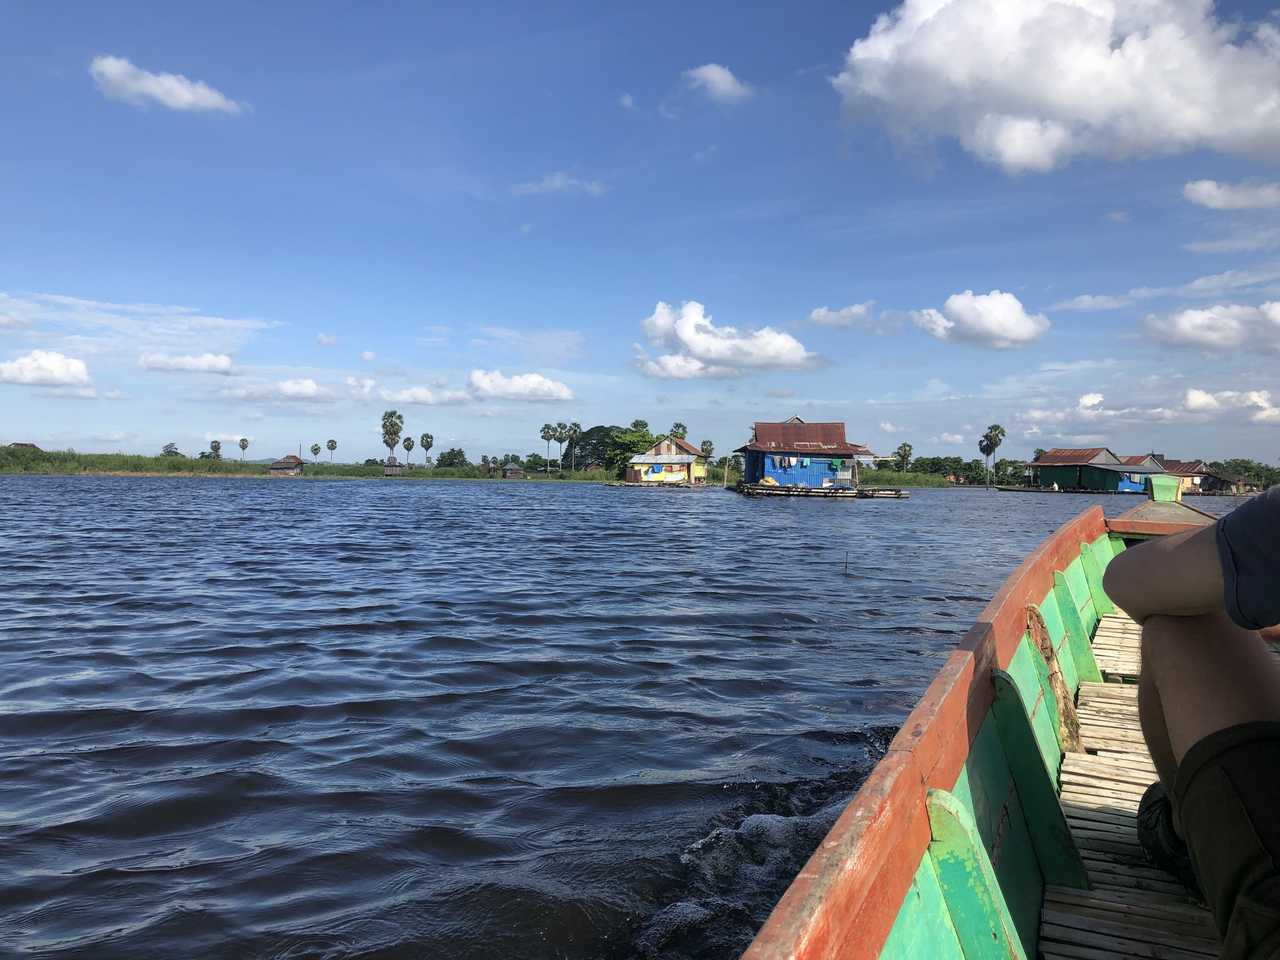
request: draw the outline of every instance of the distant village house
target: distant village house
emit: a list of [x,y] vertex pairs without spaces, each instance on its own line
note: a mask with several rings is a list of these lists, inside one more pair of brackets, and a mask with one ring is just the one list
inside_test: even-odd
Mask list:
[[304,461],[295,455],[289,454],[271,464],[269,470],[271,476],[301,476],[304,468]]
[[783,422],[755,422],[751,441],[734,451],[744,456],[744,483],[749,484],[811,487],[853,487],[857,480],[856,461],[873,461],[874,455],[866,446],[848,441],[845,435],[845,425],[841,422],[808,423],[797,416]]
[[643,453],[632,456],[628,463],[625,476],[626,482],[659,485],[679,484],[684,485],[701,485],[706,483],[708,475],[707,459],[698,448],[683,438],[668,436],[660,439]]

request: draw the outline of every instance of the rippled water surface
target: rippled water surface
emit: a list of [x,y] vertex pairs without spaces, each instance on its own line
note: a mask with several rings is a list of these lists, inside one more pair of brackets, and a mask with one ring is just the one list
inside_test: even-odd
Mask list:
[[[877,757],[929,678],[988,597],[1033,545],[1092,501],[1089,497],[918,490],[908,502],[751,501],[723,491],[664,491],[543,484],[0,477],[0,950],[45,957],[734,958]],[[1137,504],[1134,497],[1097,498],[1111,514]]]

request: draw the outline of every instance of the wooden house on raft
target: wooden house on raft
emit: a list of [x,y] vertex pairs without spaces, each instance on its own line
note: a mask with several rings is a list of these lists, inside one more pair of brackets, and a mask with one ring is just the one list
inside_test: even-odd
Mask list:
[[304,468],[304,461],[296,455],[289,454],[271,464],[269,470],[270,476],[301,476]]
[[848,441],[845,436],[845,425],[841,422],[808,423],[797,416],[783,422],[758,422],[754,424],[752,440],[734,452],[744,455],[743,483],[748,486],[756,485],[814,489],[855,488],[857,481],[856,460],[871,460],[875,456],[866,446]]
[[667,436],[660,439],[643,453],[631,457],[627,466],[625,477],[627,483],[661,486],[667,485],[699,486],[707,483],[708,471],[707,458],[700,449],[681,437]]
[[1027,465],[1031,485],[1047,489],[1109,493],[1143,493],[1148,490],[1151,477],[1166,474],[1165,467],[1154,454],[1120,457],[1105,447],[1088,448],[1056,448],[1046,451]]

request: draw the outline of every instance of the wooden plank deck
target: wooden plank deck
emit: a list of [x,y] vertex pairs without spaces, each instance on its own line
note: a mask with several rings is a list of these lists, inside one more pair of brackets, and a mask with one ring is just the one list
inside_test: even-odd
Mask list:
[[1040,951],[1045,960],[1098,960],[1135,957],[1197,960],[1218,955],[1219,945],[1211,914],[1172,877],[1148,863],[1138,844],[1134,819],[1141,796],[1156,775],[1140,731],[1137,709],[1140,628],[1124,615],[1108,615],[1100,621],[1092,646],[1104,683],[1081,683],[1077,699],[1084,753],[1064,753],[1061,775],[1061,800],[1070,828],[1087,867],[1091,889],[1086,891],[1047,887],[1042,912]]

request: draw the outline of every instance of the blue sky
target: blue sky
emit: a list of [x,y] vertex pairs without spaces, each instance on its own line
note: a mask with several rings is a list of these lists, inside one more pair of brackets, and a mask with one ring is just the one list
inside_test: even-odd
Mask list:
[[378,455],[381,410],[400,408],[410,431],[480,454],[539,451],[542,422],[685,424],[723,452],[745,440],[753,419],[844,419],[851,438],[887,452],[905,439],[920,453],[976,455],[976,439],[991,421],[1008,427],[1005,455],[1024,456],[1037,446],[1106,443],[1122,454],[1153,449],[1182,457],[1280,456],[1280,104],[1280,34],[1268,5],[1193,2],[910,0],[903,4],[652,4],[639,9],[586,4],[232,4],[178,10],[141,4],[9,5],[0,46],[0,103],[8,132],[0,160],[0,439],[87,450],[157,451],[168,440],[193,453],[213,438],[252,437],[251,455],[269,456],[335,437],[342,458]]

